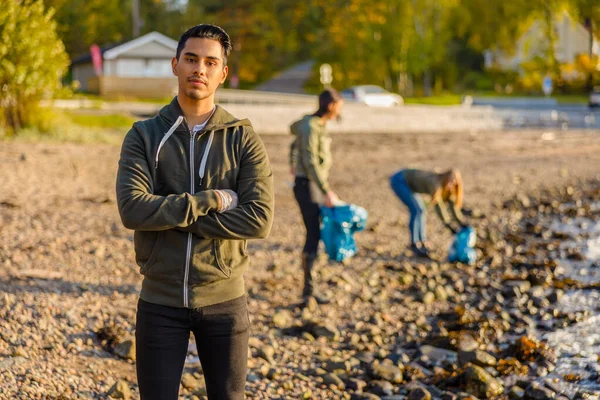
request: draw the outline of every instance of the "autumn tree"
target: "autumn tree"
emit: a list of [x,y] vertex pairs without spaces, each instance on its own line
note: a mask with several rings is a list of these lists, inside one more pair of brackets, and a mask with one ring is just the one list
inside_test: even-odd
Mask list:
[[22,127],[34,121],[40,100],[52,97],[61,87],[61,79],[67,68],[69,63],[63,44],[57,35],[52,10],[45,10],[42,0],[0,0],[0,126],[4,126],[14,133]]

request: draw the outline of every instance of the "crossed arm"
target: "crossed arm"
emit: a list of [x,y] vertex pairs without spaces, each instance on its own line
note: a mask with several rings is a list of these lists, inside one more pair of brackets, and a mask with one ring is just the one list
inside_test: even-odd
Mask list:
[[258,136],[248,127],[243,135],[242,151],[237,185],[238,205],[235,209],[219,214],[215,213],[219,206],[219,195],[213,190],[204,190],[193,195],[189,193],[176,194],[165,196],[154,195],[150,170],[145,153],[144,143],[139,132],[134,126],[127,135],[123,144],[117,179],[117,198],[119,210],[124,226],[130,229],[153,231],[175,229],[191,232],[204,238],[221,239],[245,239],[266,237],[271,229],[274,207],[272,174],[265,148]]

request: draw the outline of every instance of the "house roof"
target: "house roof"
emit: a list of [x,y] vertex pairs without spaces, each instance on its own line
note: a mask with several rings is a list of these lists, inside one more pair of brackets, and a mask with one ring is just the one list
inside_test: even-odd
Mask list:
[[153,41],[155,41],[165,46],[173,49],[173,52],[175,52],[177,48],[178,42],[158,32],[152,32],[112,48],[103,53],[103,57],[105,60],[109,60],[117,58],[118,56],[127,52],[137,47],[144,45]]
[[[79,55],[80,56],[74,57],[71,61],[71,65],[76,65],[90,63],[92,62],[91,53],[88,51],[87,53]],[[107,51],[118,46],[119,46],[125,42],[121,42],[121,43],[104,46],[100,48],[101,50],[101,54],[103,54]]]
[[[159,43],[167,47],[172,48],[174,53],[176,52],[178,42],[158,32],[152,32],[132,40],[115,44],[105,46],[101,47],[101,52],[103,60],[111,60],[135,48],[154,41]],[[71,65],[91,63],[91,54],[88,52],[72,59]]]

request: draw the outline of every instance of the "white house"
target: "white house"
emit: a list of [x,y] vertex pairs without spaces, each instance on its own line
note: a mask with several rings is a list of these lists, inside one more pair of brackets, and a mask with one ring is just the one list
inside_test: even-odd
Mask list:
[[[545,31],[544,22],[540,20],[535,20],[528,29],[517,42],[516,50],[514,54],[508,55],[498,52],[488,52],[485,57],[486,63],[486,67],[496,66],[505,70],[519,70],[521,64],[531,60],[536,56],[542,56],[549,45],[549,42]],[[572,18],[566,11],[556,15],[553,26],[557,35],[557,41],[555,45],[555,52],[558,63],[573,63],[578,54],[588,54],[590,37],[588,32],[582,24]],[[593,39],[592,48],[593,54],[600,55],[600,45],[596,39]]]
[[163,97],[171,94],[176,90],[177,80],[172,74],[171,59],[176,55],[177,41],[157,32],[152,32],[127,42],[101,49],[102,61],[101,75],[96,74],[90,53],[72,60],[73,79],[79,81],[82,90],[107,95],[122,95],[142,97]]

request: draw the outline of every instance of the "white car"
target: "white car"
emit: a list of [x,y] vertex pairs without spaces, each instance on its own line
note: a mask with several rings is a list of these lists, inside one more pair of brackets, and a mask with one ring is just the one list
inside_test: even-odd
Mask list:
[[361,85],[359,86],[354,86],[341,91],[341,96],[348,100],[365,103],[370,106],[389,107],[398,106],[404,104],[403,98],[397,94],[389,92],[379,86],[371,85]]

